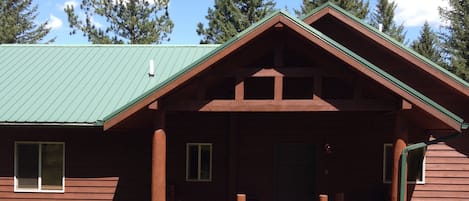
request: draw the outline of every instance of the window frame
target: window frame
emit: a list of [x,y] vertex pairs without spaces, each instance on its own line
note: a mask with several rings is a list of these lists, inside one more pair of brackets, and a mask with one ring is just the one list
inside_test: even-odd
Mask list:
[[[392,183],[392,178],[386,178],[386,176],[387,168],[386,170],[387,165],[386,160],[386,153],[387,147],[391,147],[392,149],[390,150],[394,150],[393,148],[393,144],[391,143],[385,143],[383,147],[383,172],[382,176],[383,180],[383,183],[388,184]],[[413,181],[409,181],[409,177],[408,179],[407,177],[407,184],[425,184],[425,180],[426,174],[425,176],[426,170],[426,154],[425,154],[424,154],[422,162],[422,171],[421,176],[422,174],[422,180]],[[421,149],[425,149],[427,148],[423,148]],[[390,153],[393,154],[393,153],[394,152]],[[409,145],[411,145],[410,143]],[[425,153],[425,151],[423,152]],[[408,177],[408,175],[406,176]]]
[[[191,182],[211,182],[212,180],[213,167],[212,163],[213,159],[213,143],[186,143],[186,181]],[[210,168],[209,174],[209,178],[207,179],[201,179],[201,146],[207,146],[207,144],[210,148],[210,157],[209,170]],[[189,155],[190,155],[189,151],[189,147],[191,146],[195,146],[196,145],[197,146],[198,156],[197,178],[198,179],[190,179],[189,176]]]
[[[14,150],[14,192],[18,192],[47,193],[64,193],[65,191],[65,142],[43,141],[15,141]],[[17,177],[18,169],[18,161],[17,148],[18,144],[37,144],[39,148],[38,153],[39,157],[38,164],[38,187],[35,189],[30,189],[18,188],[18,181]],[[42,187],[42,145],[45,144],[49,144],[58,145],[56,144],[62,145],[62,189],[60,190],[45,190],[41,189]]]

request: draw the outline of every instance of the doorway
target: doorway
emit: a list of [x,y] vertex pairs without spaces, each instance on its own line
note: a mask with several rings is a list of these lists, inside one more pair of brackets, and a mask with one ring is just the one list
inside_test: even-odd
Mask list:
[[274,201],[311,201],[316,199],[315,184],[315,178],[316,174],[315,165],[315,159],[316,155],[315,150],[315,146],[311,144],[299,143],[282,143],[276,145],[274,149],[274,176],[275,180],[274,187]]

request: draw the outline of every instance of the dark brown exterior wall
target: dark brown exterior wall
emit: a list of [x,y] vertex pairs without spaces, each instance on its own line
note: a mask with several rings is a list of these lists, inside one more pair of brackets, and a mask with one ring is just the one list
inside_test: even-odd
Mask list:
[[[313,144],[316,148],[316,182],[316,193],[329,194],[332,199],[336,193],[343,192],[346,200],[386,200],[388,196],[388,185],[382,183],[383,143],[393,143],[393,126],[392,115],[387,115],[380,113],[355,113],[326,112],[322,113],[239,113],[235,114],[221,113],[182,113],[170,114],[167,119],[168,151],[168,185],[173,185],[176,193],[176,200],[187,201],[203,201],[228,200],[228,182],[236,183],[236,193],[244,193],[258,200],[275,200],[274,157],[274,146],[281,143],[296,143]],[[213,182],[185,182],[185,145],[189,142],[213,142]],[[230,117],[236,126],[234,132],[236,136],[236,181],[230,181],[228,165],[229,157],[229,135],[230,131],[229,127]],[[333,146],[333,154],[325,154],[323,146],[328,143]],[[317,199],[317,195],[311,195],[311,200]],[[328,175],[324,175],[327,168]]]
[[[167,184],[169,188],[174,188],[176,196],[175,199],[179,201],[216,201],[227,200],[228,196],[227,191],[227,177],[228,173],[227,162],[227,136],[229,129],[228,115],[220,113],[177,113],[168,115],[166,119],[167,149]],[[212,182],[190,182],[186,181],[186,143],[213,143],[213,152],[212,159],[213,163]]]
[[[109,132],[103,133],[101,128],[28,127],[0,127],[0,200],[116,200],[149,200],[150,192],[151,162],[151,133],[143,131],[123,132]],[[54,141],[65,142],[65,193],[14,193],[14,141]]]
[[[454,113],[465,119],[469,118],[469,111],[467,108],[468,97],[452,89],[435,78],[425,73],[416,66],[378,44],[352,28],[329,15],[324,17],[311,25],[344,46],[372,63],[403,82],[440,104]],[[429,66],[427,68],[433,68]]]

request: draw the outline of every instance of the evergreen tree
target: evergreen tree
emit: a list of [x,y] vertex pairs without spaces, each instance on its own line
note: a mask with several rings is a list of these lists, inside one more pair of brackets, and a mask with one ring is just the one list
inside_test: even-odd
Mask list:
[[275,3],[271,0],[215,0],[214,9],[210,8],[209,7],[207,16],[205,17],[208,21],[208,26],[206,29],[200,21],[197,26],[197,35],[204,37],[199,43],[222,43],[230,39],[238,33],[249,27],[252,24],[258,21],[270,13],[274,11]]
[[[35,24],[35,19],[38,15],[37,10],[38,9],[37,5],[32,6],[32,0],[0,0],[0,44],[5,43],[36,43],[42,39],[48,34],[50,30],[47,26],[47,22],[39,24]],[[52,42],[55,40],[53,38],[47,42]]]
[[[168,11],[169,0],[102,0],[98,1],[94,0],[83,0],[80,5],[80,9],[83,11],[85,16],[83,20],[75,13],[75,8],[68,6],[64,10],[67,14],[71,30],[70,34],[75,34],[78,30],[82,32],[84,36],[87,36],[89,41],[96,44],[122,43],[139,44],[146,44],[159,43],[164,40],[169,40],[168,34],[170,34],[174,25],[169,17]],[[97,26],[94,21],[96,15],[106,20],[107,26],[103,27]]]
[[447,56],[446,60],[449,62],[448,69],[454,73],[469,82],[469,0],[449,0],[450,9],[446,9],[440,8],[440,14],[442,18],[448,22],[448,25],[444,27],[447,31],[441,33],[442,39],[443,41],[444,51]]
[[439,43],[438,38],[435,32],[433,32],[428,22],[425,22],[420,32],[420,36],[414,41],[412,42],[411,47],[413,49],[417,52],[423,56],[440,65],[442,65],[443,64],[441,54],[441,52],[439,48]]
[[348,11],[352,14],[361,19],[365,19],[369,12],[369,1],[359,0],[303,0],[300,11],[295,9],[294,11],[297,16],[302,16],[307,14],[313,10],[314,9],[322,5],[327,2],[331,2]]
[[398,5],[394,2],[390,2],[387,0],[379,0],[379,2],[377,3],[375,11],[372,13],[371,18],[370,24],[375,27],[378,28],[381,24],[382,26],[382,32],[390,36],[400,42],[404,43],[405,41],[405,35],[404,28],[403,24],[399,25],[399,26],[395,24],[394,17],[394,13],[397,6]]

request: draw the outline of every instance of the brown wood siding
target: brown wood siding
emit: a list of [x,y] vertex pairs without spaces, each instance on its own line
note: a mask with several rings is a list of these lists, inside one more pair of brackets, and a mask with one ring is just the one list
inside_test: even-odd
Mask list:
[[[0,164],[0,200],[36,200],[110,200],[149,200],[150,193],[151,157],[151,134],[145,131],[121,132],[111,131],[104,133],[98,128],[30,127],[1,127],[0,156],[2,160]],[[15,141],[40,141],[44,142],[53,141],[65,142],[65,193],[14,193],[14,145]]]
[[[327,193],[333,200],[335,193],[344,192],[345,200],[385,200],[388,195],[388,185],[382,183],[382,157],[383,143],[392,142],[393,137],[392,130],[393,126],[392,115],[387,115],[383,113],[339,113],[329,112],[319,113],[238,113],[234,114],[236,129],[236,181],[230,181],[228,163],[229,153],[229,129],[230,113],[208,113],[182,112],[169,114],[167,118],[168,154],[168,176],[168,185],[175,188],[176,200],[185,201],[195,201],[204,200],[208,201],[229,200],[230,195],[228,182],[235,182],[235,193],[246,193],[248,200],[254,199],[263,200],[275,200],[274,196],[276,181],[274,177],[274,146],[280,143],[302,143],[313,144],[316,148],[316,168],[315,172],[316,193]],[[213,142],[213,182],[191,182],[185,181],[185,146],[186,142]],[[334,150],[332,155],[324,155],[323,146],[327,143],[332,144]],[[315,200],[317,196],[311,194],[311,200]],[[356,181],[360,181],[360,185],[356,185]],[[324,175],[327,168],[328,174]]]
[[[168,115],[166,119],[167,141],[167,184],[168,188],[174,188],[176,197],[174,198],[179,201],[216,201],[227,200],[228,195],[227,190],[227,154],[226,137],[228,130],[228,115],[220,113],[200,113],[196,115],[195,113],[174,113]],[[212,148],[212,181],[206,182],[186,181],[186,143],[213,143]]]
[[412,186],[413,190],[410,195],[412,201],[432,201],[436,200],[455,201],[465,201],[469,200],[469,149],[467,145],[469,142],[469,136],[464,136],[448,141],[449,142],[429,146],[426,155],[426,180],[424,185],[416,185]]

